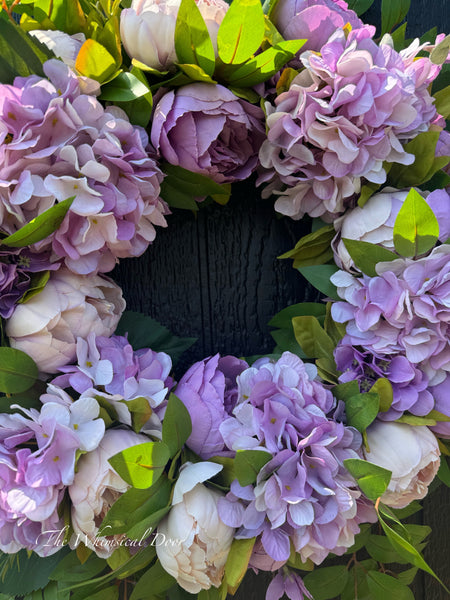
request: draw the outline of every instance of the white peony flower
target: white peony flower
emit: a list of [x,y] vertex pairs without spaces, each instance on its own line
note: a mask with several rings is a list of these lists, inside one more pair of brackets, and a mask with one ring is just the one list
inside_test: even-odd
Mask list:
[[76,337],[87,337],[90,331],[100,336],[110,336],[115,330],[125,306],[120,287],[107,277],[76,275],[63,268],[51,274],[50,279],[44,289],[25,303],[17,305],[6,326],[6,333],[9,337],[11,346],[25,352],[34,359],[40,371],[47,373],[56,373],[60,367],[73,361],[76,356]]
[[[176,21],[181,0],[133,0],[130,8],[122,11],[120,29],[122,42],[129,56],[154,69],[165,70],[177,61],[174,38]],[[215,50],[217,43],[217,32],[228,8],[227,3],[222,0],[196,0],[197,5],[204,19]]]
[[392,477],[386,492],[381,499],[386,505],[396,508],[403,508],[414,500],[422,499],[426,496],[429,486],[438,471],[440,463],[440,453],[437,440],[431,431],[426,426],[413,426],[402,423],[375,421],[367,430],[367,438],[369,450],[364,452],[366,460],[381,467],[392,471]]
[[[164,569],[175,578],[181,587],[192,594],[197,594],[203,589],[208,589],[212,586],[219,587],[223,578],[224,568],[234,535],[234,529],[226,525],[220,520],[217,509],[218,500],[223,496],[220,492],[206,488],[202,483],[198,483],[189,491],[183,494],[180,501],[174,505],[169,513],[158,526],[156,549],[158,557]],[[181,487],[185,488],[186,480]],[[200,463],[205,466],[210,463]]]
[[76,59],[82,45],[86,40],[84,33],[79,33],[72,35],[66,33],[58,30],[32,30],[28,33],[51,50],[57,58],[59,58],[72,69],[75,67]]
[[[73,549],[81,542],[94,551],[100,558],[108,558],[118,546],[119,541],[124,535],[113,536],[101,535],[97,537],[101,523],[110,508],[117,498],[131,487],[116,472],[107,460],[111,457],[125,449],[136,445],[149,442],[148,438],[128,430],[110,429],[105,434],[97,449],[82,456],[79,460],[73,484],[69,488],[69,492],[72,503],[72,523],[74,534],[70,541],[70,545]],[[103,530],[106,535],[108,530]]]

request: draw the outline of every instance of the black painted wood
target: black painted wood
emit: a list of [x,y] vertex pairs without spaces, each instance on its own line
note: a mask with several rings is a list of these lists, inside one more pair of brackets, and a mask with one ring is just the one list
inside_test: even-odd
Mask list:
[[[122,262],[113,275],[123,287],[129,308],[152,316],[167,326],[177,335],[196,336],[199,340],[177,367],[180,373],[195,361],[217,352],[246,356],[270,352],[274,346],[266,325],[268,320],[282,308],[295,302],[316,300],[317,296],[291,267],[289,261],[280,261],[275,258],[292,247],[299,237],[307,231],[307,225],[275,216],[272,201],[261,199],[251,183],[237,186],[230,203],[225,207],[211,205],[201,209],[196,216],[183,211],[175,211],[168,219],[169,229],[159,231],[155,242],[143,257]],[[450,586],[450,491],[442,487],[428,498],[420,521],[431,526],[433,530],[425,557],[440,576]],[[413,0],[408,23],[408,36],[420,35],[437,24],[439,31],[450,31],[450,0]],[[448,600],[448,596],[430,576],[419,574],[413,586],[416,600]],[[249,574],[235,597],[239,600],[260,600],[264,598],[268,575],[253,576]],[[378,22],[381,0],[377,1],[365,17],[366,22]]]

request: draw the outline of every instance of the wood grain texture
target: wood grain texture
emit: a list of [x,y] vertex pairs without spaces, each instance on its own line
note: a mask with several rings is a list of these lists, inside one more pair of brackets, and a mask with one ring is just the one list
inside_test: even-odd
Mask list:
[[[291,267],[291,262],[276,260],[277,256],[291,248],[306,230],[306,225],[275,216],[272,201],[260,199],[252,183],[237,187],[229,204],[225,208],[214,205],[202,208],[196,216],[183,211],[175,211],[168,219],[168,230],[159,230],[155,242],[143,257],[122,262],[113,275],[122,286],[130,308],[150,315],[168,327],[177,335],[198,337],[197,343],[178,365],[178,375],[193,362],[218,351],[243,356],[270,352],[274,346],[267,327],[268,320],[282,308],[296,302],[317,300],[317,295]],[[442,487],[427,499],[421,521],[434,530],[425,555],[431,566],[450,586],[450,492]],[[408,36],[419,35],[437,24],[439,31],[450,31],[450,0],[413,0],[408,23]],[[249,572],[236,596],[236,600],[263,600],[270,575],[256,577]],[[419,574],[414,585],[415,600],[448,600],[448,596],[430,576]],[[377,22],[381,0],[377,1],[365,17],[366,22]]]

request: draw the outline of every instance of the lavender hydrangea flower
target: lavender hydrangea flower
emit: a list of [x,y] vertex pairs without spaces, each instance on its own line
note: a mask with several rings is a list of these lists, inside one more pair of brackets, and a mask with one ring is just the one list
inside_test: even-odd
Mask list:
[[354,196],[359,192],[362,178],[375,183],[383,183],[386,178],[383,162],[394,162],[409,165],[415,158],[404,150],[402,143],[425,131],[436,117],[436,109],[426,87],[439,72],[431,68],[429,58],[413,59],[420,46],[407,49],[399,54],[389,44],[381,43],[379,47],[372,39],[376,28],[365,26],[348,32],[338,29],[318,53],[306,50],[300,57],[305,69],[291,82],[290,89],[277,97],[274,106],[267,104],[267,119],[268,135],[260,150],[260,162],[265,171],[260,175],[258,183],[270,183],[262,193],[267,198],[273,191],[279,196],[275,205],[276,210],[295,219],[301,218],[305,213],[330,221],[354,203]]
[[257,166],[259,149],[265,137],[263,122],[263,112],[259,107],[239,98],[224,86],[202,83],[194,83],[179,88],[175,91],[170,91],[163,95],[156,107],[152,124],[151,139],[154,146],[169,163],[206,176],[219,183],[228,183],[247,179]]
[[400,259],[377,265],[378,276],[357,278],[341,270],[330,278],[337,285],[339,295],[346,302],[335,302],[332,307],[332,318],[338,322],[348,322],[342,343],[362,347],[377,356],[393,356],[401,354],[427,375],[430,386],[438,385],[446,378],[450,370],[450,334],[448,318],[448,308],[450,300],[450,246],[443,245],[433,249],[430,255],[416,259]]
[[265,600],[280,600],[285,595],[291,600],[303,600],[305,597],[313,600],[313,598],[305,586],[300,576],[293,571],[285,572],[279,571],[267,588]]
[[232,527],[239,527],[237,537],[248,538],[260,535],[265,552],[275,561],[286,561],[290,554],[291,541],[304,562],[309,558],[319,565],[330,552],[341,554],[351,545],[361,522],[374,519],[374,514],[361,498],[361,492],[343,465],[345,458],[358,458],[362,439],[357,431],[336,421],[328,414],[335,406],[335,401],[330,391],[315,379],[316,373],[314,365],[306,365],[296,356],[286,352],[275,364],[263,358],[238,377],[239,399],[232,416],[219,427],[228,449],[249,449],[269,451],[273,457],[259,472],[255,485],[243,487],[236,481],[232,483],[229,494],[219,502],[219,513],[223,521]]
[[176,394],[189,411],[192,424],[192,432],[186,444],[201,457],[206,459],[224,451],[224,442],[219,429],[221,424],[232,412],[237,400],[237,388],[236,377],[248,367],[247,363],[232,356],[221,357],[217,354],[213,357],[196,363],[188,370],[177,385]]
[[64,522],[57,512],[67,486],[74,481],[76,450],[93,450],[99,443],[104,433],[104,422],[98,418],[99,408],[98,403],[75,402],[68,406],[50,401],[43,405],[41,411],[20,409],[26,414],[0,414],[0,478],[1,484],[0,505],[0,549],[7,553],[14,553],[23,548],[34,551],[42,557],[58,551],[61,547],[50,542],[64,527]]
[[0,104],[0,231],[10,234],[58,202],[76,196],[59,230],[33,247],[38,251],[52,249],[54,262],[62,259],[72,271],[82,274],[111,271],[118,258],[141,255],[155,236],[155,225],[166,226],[164,215],[168,213],[168,207],[159,197],[162,174],[149,152],[148,137],[143,129],[132,125],[123,111],[116,107],[103,108],[94,96],[100,91],[96,82],[78,77],[62,62],[52,59],[43,66],[48,79],[35,76],[16,78],[13,85],[1,85]]

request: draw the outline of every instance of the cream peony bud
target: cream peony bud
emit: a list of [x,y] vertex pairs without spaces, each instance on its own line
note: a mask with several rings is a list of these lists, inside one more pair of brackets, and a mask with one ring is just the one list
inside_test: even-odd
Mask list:
[[6,333],[9,337],[11,346],[27,353],[34,359],[40,371],[48,373],[56,373],[60,367],[69,363],[76,358],[76,337],[86,338],[91,331],[100,336],[110,336],[114,332],[125,306],[121,289],[111,280],[102,276],[92,276],[76,275],[66,269],[62,268],[52,273],[48,282],[44,289],[25,303],[17,305],[6,326]]
[[440,453],[437,440],[431,431],[426,426],[413,426],[402,423],[376,421],[367,430],[367,438],[369,450],[364,452],[366,460],[381,467],[392,471],[392,477],[386,492],[381,499],[386,505],[396,508],[403,508],[414,500],[426,497],[428,487],[434,478],[439,468],[440,462]]
[[[129,56],[156,70],[165,70],[177,61],[174,38],[176,21],[181,0],[133,0],[130,8],[122,11],[121,16],[120,30],[122,42]],[[196,0],[197,5],[206,23],[214,48],[216,49],[218,28],[226,13],[228,6],[224,0]]]
[[124,535],[108,536],[107,529],[99,532],[106,534],[98,536],[99,527],[108,511],[117,498],[131,487],[116,472],[107,460],[127,448],[150,441],[147,437],[137,434],[130,430],[110,429],[105,434],[97,449],[82,456],[79,461],[73,484],[69,488],[69,492],[72,503],[72,523],[74,534],[70,541],[70,545],[73,549],[81,542],[102,558],[108,558],[118,546]]
[[217,509],[218,501],[223,495],[217,491],[210,490],[199,482],[193,489],[183,495],[181,501],[173,506],[170,512],[158,526],[156,549],[158,557],[164,569],[175,578],[181,587],[192,594],[197,594],[203,589],[208,589],[212,586],[219,587],[223,578],[224,568],[235,530],[222,522],[219,517]]

